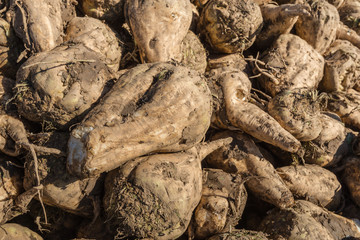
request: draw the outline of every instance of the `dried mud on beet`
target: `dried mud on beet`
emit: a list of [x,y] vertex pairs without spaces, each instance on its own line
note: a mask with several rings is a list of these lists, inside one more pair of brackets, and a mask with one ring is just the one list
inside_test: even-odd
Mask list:
[[147,0],[7,0],[0,3],[0,239],[43,240],[92,239],[101,240],[128,239],[165,240],[286,239],[329,240],[360,239],[360,60],[360,38],[359,33],[360,3],[356,0]]

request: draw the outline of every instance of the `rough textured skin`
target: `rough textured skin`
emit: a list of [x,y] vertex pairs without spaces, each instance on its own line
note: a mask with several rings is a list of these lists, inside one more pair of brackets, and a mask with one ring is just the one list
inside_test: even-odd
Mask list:
[[344,182],[349,190],[352,198],[355,203],[359,206],[360,206],[360,160],[359,156],[351,156],[347,158],[346,159],[346,167],[343,174],[342,178]]
[[261,30],[263,20],[259,6],[253,0],[217,0],[219,1],[210,0],[201,12],[199,24],[199,31],[205,38],[205,39],[215,51],[226,53],[242,52],[248,48],[254,43],[256,36]]
[[153,0],[149,1],[135,0],[127,0],[125,7],[125,11],[127,18],[127,20],[132,32],[136,43],[139,47],[143,62],[162,62],[169,61],[174,58],[179,54],[182,42],[189,30],[192,17],[192,8],[189,0],[179,0],[175,1],[171,0]]
[[313,140],[318,137],[322,129],[320,117],[320,103],[316,92],[305,88],[296,89],[285,91],[276,95],[268,104],[268,113],[277,120],[283,128],[288,131],[300,141],[308,141]]
[[247,176],[252,176],[246,182],[247,189],[261,199],[274,205],[280,208],[285,208],[290,206],[295,202],[291,192],[277,173],[274,167],[263,156],[253,141],[248,135],[234,132],[226,131],[214,135],[213,140],[232,136],[233,140],[230,144],[225,145],[212,153],[206,158],[206,162],[212,167],[216,167],[232,173],[241,174]]
[[1,184],[0,185],[0,209],[1,207],[0,216],[0,223],[5,223],[13,217],[10,213],[12,208],[15,204],[15,200],[23,191],[22,180],[21,180],[23,173],[19,168],[15,167],[11,164],[12,159],[1,156],[0,173]]
[[4,240],[43,240],[43,238],[37,233],[33,231],[28,228],[15,223],[7,223],[0,226],[0,238]]
[[192,31],[188,31],[188,32],[181,44],[181,48],[180,55],[178,58],[179,62],[185,66],[191,69],[193,69],[201,73],[205,73],[205,72],[207,65],[207,60],[206,51],[199,39]]
[[278,173],[293,194],[296,199],[305,199],[313,203],[331,210],[336,210],[340,203],[342,191],[340,182],[338,180],[335,174],[334,174],[328,170],[317,165],[305,164],[307,165],[295,165],[282,167],[276,169]]
[[102,95],[105,88],[106,83],[113,78],[113,75],[106,65],[97,56],[98,54],[80,44],[60,46],[50,52],[40,53],[28,59],[21,67],[17,73],[16,82],[16,103],[20,114],[31,121],[42,122],[47,121],[56,127],[62,128],[66,128],[80,120],[82,114],[85,114]]
[[13,0],[15,9],[15,15],[12,22],[15,32],[23,41],[26,47],[36,52],[48,51],[54,48],[62,42],[63,26],[62,12],[61,10],[62,0],[45,0],[41,1],[25,0],[17,1]]
[[70,172],[79,175],[94,175],[117,168],[128,160],[153,152],[173,152],[187,149],[202,140],[210,124],[211,112],[211,95],[204,78],[197,72],[184,67],[163,63],[143,64],[133,68],[120,77],[110,91],[102,100],[86,117],[82,123],[73,130],[69,141],[68,166]]
[[[97,178],[89,178],[80,180],[77,178],[68,174],[66,170],[66,157],[48,153],[38,153],[38,166],[40,182],[43,186],[42,193],[42,198],[45,204],[57,207],[74,214],[85,216],[89,217],[93,215],[94,208],[93,203],[96,199],[96,197],[100,198],[103,181]],[[59,149],[61,151],[65,153],[66,151],[69,134],[61,132],[53,132],[45,138],[41,139],[42,146]],[[31,157],[27,157],[25,165],[24,188],[27,190],[38,183],[37,182],[34,167],[34,161]]]
[[304,200],[297,200],[295,205],[293,208],[280,210],[276,209],[270,212],[268,216],[263,220],[258,230],[264,231],[266,233],[270,234],[270,239],[280,240],[281,239],[290,239],[299,240],[304,239],[311,240],[322,239],[326,240],[343,239],[348,236],[359,237],[360,235],[359,231],[358,231],[354,222],[339,215],[333,213]]
[[359,34],[360,34],[360,2],[356,0],[344,0],[342,5],[338,8],[339,16],[340,14],[340,20],[344,23],[350,28],[354,30]]
[[214,88],[213,95],[223,95],[223,100],[217,96],[212,119],[212,124],[219,128],[234,129],[234,127],[243,131],[262,141],[272,144],[290,152],[296,152],[300,146],[300,142],[286,130],[272,117],[255,104],[248,102],[250,97],[251,83],[246,74],[241,71],[231,67],[225,67],[223,68],[213,69],[210,74],[212,74],[210,78],[211,84],[215,86]]
[[0,151],[4,153],[9,156],[18,156],[20,153],[20,149],[22,144],[28,144],[27,133],[23,124],[21,121],[11,116],[5,114],[1,114],[0,117]]
[[104,208],[112,229],[117,229],[118,236],[144,238],[167,239],[175,239],[183,234],[187,228],[191,218],[193,211],[200,201],[202,186],[202,179],[201,160],[208,154],[225,143],[232,141],[229,139],[225,139],[206,144],[198,145],[184,152],[164,154],[157,154],[138,158],[128,162],[119,169],[111,172],[107,175],[105,185]]
[[351,88],[355,85],[358,80],[360,76],[360,49],[351,44],[350,42],[342,40],[336,40],[330,47],[324,55],[325,61],[324,75],[323,79],[320,83],[319,88],[323,91],[331,92],[334,91],[345,91]]
[[247,199],[247,193],[243,184],[242,179],[239,175],[230,174],[218,169],[203,169],[203,185],[202,196],[199,204],[196,208],[189,229],[192,234],[191,238],[200,239],[204,239],[218,233],[229,231],[237,225],[243,213]]
[[215,235],[207,239],[210,240],[268,240],[267,235],[261,232],[252,231],[243,229],[239,230],[235,229],[234,228],[231,232],[223,233]]
[[304,15],[300,16],[298,20],[295,25],[296,34],[308,42],[312,46],[320,53],[323,54],[329,47],[336,38],[336,32],[339,25],[340,19],[338,12],[335,6],[332,5],[325,0],[307,0],[307,1],[311,8],[311,15],[306,16]]
[[21,40],[17,38],[14,31],[12,27],[8,22],[1,18],[0,19],[0,74],[10,77],[14,77],[19,66],[17,62],[17,58],[18,58],[20,53],[23,49],[21,42]]
[[4,109],[5,111],[5,106],[7,105],[9,101],[13,96],[13,89],[15,85],[15,80],[2,76],[0,76],[0,111],[1,113]]
[[79,0],[83,12],[87,15],[91,17],[99,19],[104,20],[115,27],[115,25],[119,25],[123,22],[125,21],[124,12],[124,6],[125,0]]
[[101,55],[103,60],[114,72],[118,71],[121,58],[122,54],[122,50],[119,45],[119,40],[115,32],[109,28],[106,24],[96,19],[88,17],[76,17],[71,20],[67,26],[66,35],[64,38],[64,41],[70,41],[73,43],[82,43],[83,45]]
[[275,2],[267,4],[260,5],[262,15],[264,20],[264,25],[261,31],[257,37],[256,36],[255,44],[258,50],[267,48],[271,45],[273,41],[277,39],[281,34],[290,33],[290,32],[297,21],[300,15],[310,16],[310,9],[307,5],[303,4],[298,4],[299,1],[295,1],[296,4],[285,4],[279,5]]
[[321,113],[320,118],[322,122],[322,126],[320,135],[315,139],[309,142],[303,142],[303,148],[305,149],[305,153],[303,157],[305,162],[319,165],[325,167],[333,166],[334,165],[341,161],[341,159],[347,155],[350,151],[349,138],[351,136],[346,133],[346,129],[343,123],[339,119],[335,119],[331,117]]
[[266,64],[263,70],[273,75],[272,79],[264,75],[258,78],[259,82],[266,91],[273,96],[285,90],[289,90],[297,88],[303,88],[316,89],[323,76],[324,58],[305,41],[296,35],[290,34],[282,34],[264,54],[260,59]]
[[246,72],[247,71],[248,65],[246,61],[245,60],[243,55],[239,53],[235,53],[233,54],[213,54],[208,57],[208,67],[210,70],[213,69],[226,67],[230,67],[235,68],[244,72]]
[[346,92],[333,92],[329,94],[329,97],[327,107],[328,110],[335,113],[340,116],[341,120],[349,127],[356,130],[360,130],[360,112],[359,108],[360,102],[360,92],[350,89]]

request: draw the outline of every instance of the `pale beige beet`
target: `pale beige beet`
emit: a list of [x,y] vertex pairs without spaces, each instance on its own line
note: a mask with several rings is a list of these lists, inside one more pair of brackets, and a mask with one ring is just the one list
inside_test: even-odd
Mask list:
[[260,69],[254,69],[255,73],[266,73],[259,77],[258,79],[261,85],[267,92],[273,96],[285,90],[291,90],[297,88],[303,88],[316,89],[319,83],[323,77],[324,59],[317,51],[304,40],[297,36],[292,34],[282,34],[264,54],[259,59],[266,65],[258,64]]
[[295,165],[282,167],[276,169],[278,173],[284,181],[294,195],[295,198],[300,199],[305,199],[320,206],[322,206],[328,209],[333,210],[337,208],[341,201],[342,187],[335,174],[334,174],[328,170],[317,165],[305,164],[307,165]]
[[336,36],[337,28],[339,27],[340,19],[339,14],[335,6],[332,5],[325,0],[311,0],[307,2],[311,8],[311,15],[301,15],[295,25],[296,34],[308,42],[312,46],[320,53],[323,54],[335,40]]
[[66,34],[63,41],[70,41],[73,43],[81,43],[85,46],[101,55],[102,60],[115,72],[118,71],[120,62],[122,55],[122,49],[119,45],[120,40],[115,32],[111,29],[104,23],[99,20],[93,18],[87,17],[76,17],[71,20],[67,26]]
[[203,183],[202,196],[199,204],[194,211],[193,217],[189,227],[188,233],[191,238],[204,239],[218,233],[229,231],[237,225],[243,213],[247,199],[247,194],[240,175],[230,174],[218,169],[208,169],[203,169]]
[[329,92],[336,91],[345,91],[348,89],[353,88],[357,81],[360,76],[359,72],[360,68],[360,49],[351,44],[350,42],[342,40],[336,40],[330,47],[326,52],[324,56],[325,60],[324,76],[322,81],[320,82],[319,89]]
[[186,230],[192,216],[193,211],[200,201],[202,186],[202,178],[201,161],[205,156],[225,143],[231,141],[231,139],[222,139],[222,140],[211,142],[207,144],[199,144],[188,150],[178,153],[156,154],[138,158],[128,162],[120,168],[111,172],[107,176],[105,184],[104,208],[111,228],[116,230],[119,236],[128,237],[164,239],[175,239],[183,234]]
[[[102,190],[103,178],[88,178],[79,180],[78,178],[69,174],[66,169],[66,156],[62,155],[47,153],[37,153],[40,184],[43,186],[42,191],[42,199],[45,204],[59,208],[63,210],[74,214],[88,217],[92,217],[94,213],[94,209],[101,206],[93,205],[97,201],[100,205],[100,195]],[[67,142],[69,135],[68,133],[60,132],[54,132],[39,140],[44,143],[41,146],[53,148],[57,149],[63,153],[65,153],[67,149]],[[27,157],[25,164],[24,187],[27,190],[32,188],[32,186],[37,184],[37,178],[35,172],[35,166],[34,161],[31,157]]]
[[260,32],[263,20],[259,6],[252,0],[221,0],[217,1],[211,0],[206,5],[202,11],[200,17],[199,25],[198,29],[205,39],[215,51],[226,53],[242,52],[251,46],[254,42],[257,34]]
[[292,194],[271,163],[264,158],[262,154],[249,135],[234,132],[226,131],[225,132],[221,132],[213,136],[213,140],[232,136],[233,140],[230,144],[225,145],[212,153],[206,158],[206,162],[212,167],[219,168],[231,173],[240,174],[244,176],[252,176],[245,182],[247,189],[259,198],[280,208],[286,208],[290,206],[295,202]]
[[128,0],[125,4],[125,11],[128,23],[130,27],[136,43],[140,50],[141,57],[144,62],[161,62],[168,61],[175,57],[180,53],[181,43],[187,34],[190,27],[192,16],[192,10],[190,0],[179,0],[175,1],[167,0],[145,1],[137,0]]
[[112,88],[101,101],[72,132],[69,140],[68,167],[72,174],[90,176],[117,168],[130,159],[154,152],[173,152],[187,149],[202,140],[210,124],[211,110],[211,95],[204,78],[197,72],[187,68],[166,63],[158,63],[154,64],[142,64],[133,68],[120,77]]
[[82,115],[84,115],[103,94],[106,90],[105,86],[109,80],[113,79],[114,75],[106,65],[96,56],[99,55],[80,43],[75,45],[63,45],[56,48],[49,52],[40,53],[28,59],[21,67],[17,73],[15,90],[16,96],[16,103],[20,114],[31,121],[40,122],[49,122],[53,126],[65,129],[71,125],[81,120]]

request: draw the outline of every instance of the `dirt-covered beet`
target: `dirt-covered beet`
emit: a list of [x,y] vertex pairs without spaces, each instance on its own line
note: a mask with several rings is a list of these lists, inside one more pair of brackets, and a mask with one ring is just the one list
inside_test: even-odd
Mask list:
[[209,81],[214,99],[214,107],[212,119],[212,125],[218,128],[233,129],[241,130],[262,141],[272,144],[290,152],[296,152],[300,146],[300,142],[280,125],[277,121],[261,108],[253,103],[249,102],[250,98],[251,82],[244,72],[233,67],[229,66],[230,67],[221,67],[216,69],[212,69],[209,74]]
[[[43,186],[42,193],[42,200],[48,205],[57,207],[69,212],[79,215],[90,217],[94,214],[94,209],[101,206],[95,206],[100,204],[100,196],[102,189],[103,179],[95,178],[79,179],[69,174],[66,169],[66,157],[65,155],[69,133],[59,132],[54,132],[40,139],[39,145],[57,149],[64,153],[64,156],[48,153],[38,153],[38,167],[40,182]],[[30,157],[28,157],[25,164],[24,187],[26,190],[37,184],[37,180],[34,168],[34,160]]]
[[316,91],[305,88],[288,90],[278,94],[269,102],[268,109],[270,115],[274,117],[280,124],[283,127],[299,140],[302,141],[309,141],[318,137],[322,129],[320,117],[320,103],[318,95]]
[[118,26],[125,21],[124,12],[124,4],[126,0],[80,0],[79,3],[83,12],[90,17],[96,18],[102,20],[103,20],[114,27]]
[[17,70],[19,66],[18,59],[21,53],[24,49],[21,43],[21,40],[17,38],[13,29],[11,25],[4,19],[0,18],[0,73],[5,76],[14,78]]
[[185,37],[189,30],[192,18],[192,8],[189,0],[179,0],[175,1],[169,0],[145,1],[139,0],[127,0],[125,4],[125,13],[135,41],[139,48],[143,62],[160,62],[169,61],[180,53],[181,43]]
[[122,49],[119,45],[120,40],[118,35],[104,23],[99,20],[89,17],[76,17],[71,20],[67,26],[66,34],[63,41],[70,41],[73,43],[81,43],[88,48],[96,52],[100,55],[102,59],[114,72],[118,71],[120,62],[122,55]]
[[15,223],[7,223],[0,226],[0,238],[6,240],[33,240],[43,240],[43,238],[37,233],[33,231],[28,228]]
[[334,210],[339,206],[341,200],[342,194],[342,188],[340,183],[335,174],[334,174],[328,170],[317,165],[305,164],[307,165],[298,165],[286,166],[276,169],[278,173],[293,194],[295,198],[300,199],[305,199],[320,206],[326,207],[327,209]]
[[229,231],[237,225],[243,213],[247,199],[247,193],[243,184],[244,182],[240,175],[230,174],[218,169],[212,169],[208,168],[203,170],[203,183],[202,196],[199,204],[195,209],[191,224],[190,224],[188,233],[191,238],[200,239],[204,239],[212,236],[218,233]]
[[359,72],[360,68],[360,49],[351,44],[350,42],[342,40],[336,40],[330,47],[326,52],[324,56],[325,60],[324,76],[322,81],[320,82],[319,89],[329,92],[336,91],[345,91],[351,88],[355,85],[358,80],[360,76]]
[[325,167],[333,166],[340,162],[342,158],[346,156],[351,150],[349,142],[351,138],[351,133],[349,133],[342,122],[338,119],[333,118],[333,116],[326,114],[321,114],[320,117],[322,127],[318,126],[322,129],[319,135],[315,140],[301,143],[305,151],[303,157],[306,163],[315,164]]
[[197,72],[181,66],[177,66],[167,63],[155,63],[151,64],[141,64],[133,68],[120,77],[112,88],[101,101],[72,132],[69,140],[68,165],[69,170],[72,174],[93,176],[103,172],[117,168],[127,161],[152,152],[174,152],[187,149],[202,140],[210,125],[211,111],[211,98],[210,91],[203,76]]
[[311,15],[301,15],[295,25],[296,34],[308,42],[312,46],[320,53],[322,54],[326,51],[333,41],[335,41],[337,29],[339,27],[340,19],[339,14],[335,6],[332,5],[325,0],[307,0],[306,2],[310,5],[311,9]]
[[273,96],[285,90],[289,90],[297,88],[303,88],[316,89],[323,76],[323,70],[325,62],[323,57],[312,47],[305,41],[296,35],[290,34],[283,34],[272,45],[260,58],[260,59],[265,65],[258,63],[254,70],[256,74],[261,73],[262,75],[258,78],[259,82],[266,92]]
[[234,229],[230,232],[231,231],[228,232],[217,234],[207,239],[210,240],[268,240],[267,235],[261,232],[254,231],[242,229],[241,230],[235,229]]
[[310,7],[305,4],[300,3],[300,1],[292,1],[293,3],[279,5],[277,2],[273,2],[267,3],[260,5],[261,11],[264,21],[264,25],[261,31],[256,38],[255,45],[258,51],[267,48],[271,45],[273,41],[277,39],[281,34],[290,33],[290,32],[297,21],[299,16],[303,15],[310,16]]
[[312,203],[302,200],[297,200],[295,206],[292,208],[280,210],[276,209],[268,213],[268,215],[261,223],[258,229],[269,234],[271,239],[281,240],[282,239],[306,239],[310,240],[323,239],[343,239],[350,236],[359,237],[360,233],[352,220],[343,217],[320,207]]
[[359,108],[360,104],[360,93],[353,89],[349,89],[348,91],[334,92],[328,94],[329,98],[328,99],[327,109],[330,111],[335,113],[340,116],[342,122],[346,124],[346,126],[352,129],[356,130],[360,130],[360,112]]
[[351,156],[347,158],[345,158],[345,169],[343,173],[342,178],[345,183],[345,184],[349,190],[351,197],[355,203],[359,206],[360,206],[360,160],[359,156]]
[[17,73],[15,90],[17,107],[20,114],[29,120],[42,123],[46,123],[53,126],[65,129],[80,120],[82,115],[84,115],[104,93],[107,82],[113,78],[113,75],[106,65],[96,56],[99,55],[80,43],[75,45],[66,45],[60,46],[49,52],[40,53],[28,59],[21,67]]
[[198,28],[201,34],[213,50],[224,53],[230,53],[241,52],[249,48],[254,43],[256,36],[260,31],[262,26],[262,21],[263,21],[260,8],[254,1],[250,0],[244,1],[246,0],[219,0],[221,1],[210,0],[205,6],[200,15],[199,27]]
[[212,167],[222,169],[228,172],[242,175],[244,178],[249,177],[245,183],[248,190],[261,199],[280,208],[285,208],[290,206],[294,203],[294,199],[290,191],[276,171],[274,167],[264,157],[249,135],[231,131],[226,131],[215,134],[212,138],[212,140],[228,137],[232,137],[233,141],[229,144],[227,144],[210,154],[206,159],[207,164]]
[[22,40],[28,49],[34,52],[39,52],[48,51],[54,48],[63,42],[63,32],[68,20],[75,14],[74,6],[72,1],[60,0],[47,0],[41,1],[23,0],[21,1],[12,1],[12,10],[14,13],[12,24],[16,33]]
[[340,20],[350,28],[354,30],[359,34],[360,32],[360,2],[356,0],[344,0],[340,7],[339,6],[338,11],[340,16]]
[[181,44],[181,48],[179,56],[177,58],[181,63],[182,64],[187,67],[195,70],[201,73],[204,73],[206,69],[207,65],[207,56],[206,51],[199,39],[192,31],[188,31],[188,32]]
[[180,236],[185,232],[192,217],[192,213],[199,202],[201,197],[202,183],[202,177],[201,160],[209,153],[230,140],[230,139],[211,142],[208,144],[200,144],[186,151],[177,153],[156,154],[138,158],[127,162],[124,166],[109,173],[106,178],[105,185],[104,208],[111,229],[117,229],[118,236],[127,237],[166,239],[175,239]]

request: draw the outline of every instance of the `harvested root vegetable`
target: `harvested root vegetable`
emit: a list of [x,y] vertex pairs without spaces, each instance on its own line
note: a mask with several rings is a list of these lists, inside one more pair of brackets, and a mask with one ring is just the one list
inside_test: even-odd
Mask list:
[[0,71],[1,75],[4,75],[8,77],[14,77],[19,66],[17,62],[19,56],[23,48],[20,44],[21,40],[17,38],[14,31],[12,27],[8,22],[1,18],[0,19]]
[[204,7],[209,0],[190,0],[193,4],[196,4],[194,5],[200,8]]
[[199,204],[196,208],[189,229],[189,234],[191,238],[200,239],[204,239],[210,237],[215,234],[228,231],[235,227],[238,223],[242,215],[247,199],[247,193],[240,176],[227,173],[218,169],[203,169],[203,183],[202,196]]
[[99,19],[104,20],[111,25],[115,26],[125,21],[124,12],[124,6],[125,0],[80,0],[80,3],[82,11],[87,15],[91,17]]
[[207,65],[207,60],[206,51],[203,46],[199,39],[192,31],[188,31],[188,32],[181,44],[181,46],[180,57],[178,57],[179,61],[185,66],[191,69],[193,69],[201,73],[205,73],[205,72]]
[[62,38],[64,27],[64,20],[62,14],[63,6],[61,5],[66,4],[61,0],[47,0],[41,1],[23,0],[21,1],[13,1],[14,15],[12,24],[16,33],[22,40],[27,48],[35,52],[49,51],[59,45],[63,41]]
[[210,0],[201,12],[199,24],[199,31],[205,38],[205,39],[215,51],[226,53],[242,52],[248,48],[254,43],[256,36],[260,31],[262,26],[263,21],[260,8],[253,0]]
[[169,61],[180,53],[181,43],[185,37],[189,30],[192,18],[192,8],[189,0],[178,0],[176,1],[168,0],[146,1],[138,0],[127,0],[125,4],[125,13],[136,43],[139,47],[142,60],[146,62],[162,62]]
[[4,109],[5,110],[7,105],[13,97],[13,89],[15,85],[15,80],[5,77],[0,75],[0,109]]
[[212,153],[206,158],[206,162],[212,167],[219,168],[231,173],[241,174],[245,177],[249,176],[249,179],[245,183],[248,190],[261,199],[274,205],[280,208],[285,208],[290,206],[294,203],[294,199],[290,191],[276,171],[274,167],[263,156],[249,135],[227,131],[225,132],[221,132],[213,136],[213,140],[232,136],[233,140],[230,144],[225,145]]
[[200,201],[202,186],[202,179],[201,160],[208,154],[232,139],[222,139],[206,144],[199,144],[184,152],[164,154],[158,154],[141,157],[127,163],[120,168],[109,173],[106,178],[105,184],[104,209],[112,229],[117,229],[118,236],[143,238],[168,239],[175,239],[183,234],[186,230],[192,216],[193,211]]
[[275,209],[269,213],[269,215],[261,222],[259,229],[270,235],[270,239],[304,239],[311,240],[322,239],[326,240],[339,239],[343,239],[350,236],[355,237],[360,237],[360,233],[353,221],[326,210],[312,203],[302,200],[297,200],[293,208],[285,209],[281,210]]
[[283,4],[279,5],[275,2],[271,2],[268,4],[264,4],[260,5],[261,11],[264,21],[264,25],[260,33],[256,36],[255,44],[258,49],[265,49],[269,47],[272,43],[275,40],[282,34],[289,33],[297,21],[299,16],[304,15],[310,17],[310,7],[305,4],[297,3],[300,1],[294,1],[294,4]]
[[290,132],[297,139],[301,141],[309,141],[318,137],[322,129],[320,117],[320,104],[319,97],[316,91],[305,88],[296,89],[285,91],[276,95],[268,104],[268,113],[277,120],[283,128]]
[[261,232],[247,230],[243,229],[239,230],[237,229],[233,229],[231,232],[221,233],[208,238],[208,240],[268,240],[267,235]]
[[153,64],[142,64],[133,68],[120,77],[112,88],[101,101],[72,132],[68,144],[69,149],[68,156],[68,170],[74,175],[93,176],[117,168],[127,161],[152,152],[173,152],[188,149],[202,140],[210,124],[211,112],[211,95],[205,80],[198,72],[187,68],[166,63],[157,63]]
[[336,40],[330,47],[325,54],[325,62],[324,75],[323,79],[320,83],[319,88],[324,91],[330,92],[335,91],[341,91],[346,90],[351,88],[355,85],[358,80],[360,76],[359,69],[360,71],[360,49],[351,44],[350,42],[342,40]]
[[346,158],[344,162],[345,166],[346,166],[342,177],[344,181],[345,184],[349,190],[351,197],[355,203],[359,206],[360,206],[360,160],[359,156],[351,156],[347,158]]
[[106,65],[97,56],[98,54],[92,51],[80,43],[75,45],[66,45],[60,46],[50,52],[40,53],[30,58],[22,65],[17,73],[16,86],[16,103],[19,113],[26,118],[32,121],[39,122],[48,122],[56,127],[66,129],[71,125],[79,121],[82,117],[104,93],[107,82],[113,78],[113,75]]
[[335,113],[340,116],[341,120],[349,127],[353,129],[360,130],[360,108],[359,110],[360,102],[360,93],[352,89],[347,90],[349,91],[343,92],[333,92],[328,94],[329,98],[328,99],[327,109],[330,111]]
[[332,5],[325,0],[308,0],[307,2],[311,8],[311,15],[300,15],[298,20],[295,25],[296,34],[305,40],[316,50],[320,53],[323,54],[335,40],[336,36],[337,28],[339,27],[340,19],[339,14],[335,6]]
[[222,68],[214,69],[209,73],[211,74],[210,79],[214,96],[215,96],[215,108],[212,119],[212,124],[219,128],[232,129],[236,128],[242,130],[256,138],[262,141],[272,144],[290,152],[296,152],[300,146],[300,142],[286,130],[282,128],[280,124],[272,117],[255,104],[248,102],[250,97],[251,83],[246,74],[239,70],[229,67]]
[[117,37],[116,33],[112,30],[105,24],[99,20],[89,17],[76,17],[71,20],[67,26],[66,35],[64,38],[64,41],[70,41],[73,43],[81,43],[88,48],[101,55],[103,60],[114,72],[118,71],[121,58],[122,54],[122,50],[119,45],[119,40]]
[[295,198],[300,199],[305,199],[313,203],[331,210],[335,210],[339,206],[341,199],[342,190],[341,185],[337,178],[335,174],[334,174],[328,170],[317,165],[305,164],[307,165],[295,165],[282,167],[276,169],[278,173],[281,177],[287,186],[293,194]]
[[263,55],[260,62],[254,59],[255,69],[253,70],[257,73],[261,73],[261,75],[258,79],[265,91],[273,96],[285,90],[291,90],[297,88],[303,88],[316,89],[323,76],[324,58],[304,40],[297,36],[292,34],[282,34]]
[[356,31],[357,34],[360,34],[360,2],[356,0],[344,0],[343,4],[338,8],[338,11],[340,16],[340,20],[346,25],[350,28]]
[[332,166],[338,163],[344,157],[350,152],[350,147],[348,143],[350,136],[347,131],[343,123],[339,119],[335,119],[325,114],[321,114],[320,117],[322,122],[322,126],[320,135],[315,139],[311,141],[302,143],[305,152],[303,157],[306,163],[316,164],[321,166],[326,167]]
[[[89,178],[80,180],[77,178],[68,174],[66,170],[66,156],[62,155],[47,153],[38,153],[37,159],[38,161],[39,174],[40,182],[43,187],[42,192],[42,199],[45,204],[57,207],[74,214],[90,217],[91,216],[98,211],[96,204],[96,200],[100,205],[100,197],[103,181],[98,178]],[[43,146],[57,149],[64,154],[66,151],[69,134],[60,132],[54,132],[40,141],[44,141]],[[34,169],[35,165],[33,159],[28,157],[25,164],[24,188],[29,189],[36,185],[37,179]]]
[[33,231],[28,228],[15,223],[7,223],[0,226],[0,238],[3,240],[43,240],[43,238],[37,233]]

